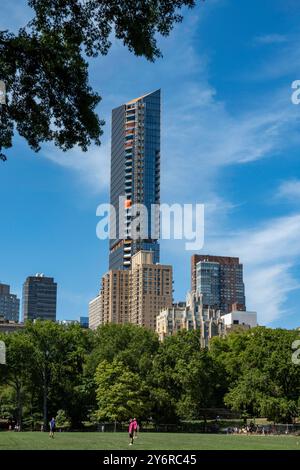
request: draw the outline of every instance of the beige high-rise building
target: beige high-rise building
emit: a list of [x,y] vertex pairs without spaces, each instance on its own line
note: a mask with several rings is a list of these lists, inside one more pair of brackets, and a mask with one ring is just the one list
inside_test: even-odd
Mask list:
[[101,294],[98,295],[98,296],[93,299],[89,302],[89,328],[93,330],[97,329],[97,327],[101,324],[102,316],[102,311],[101,307],[102,301]]
[[[147,327],[155,330],[156,326],[156,317],[162,309],[172,306],[172,267],[168,265],[153,264],[153,252],[149,251],[140,251],[132,257],[132,267],[128,270],[109,270],[102,278],[99,303],[96,304],[100,317],[99,324],[112,323],[124,324],[129,322],[138,325]],[[93,316],[93,301],[91,301],[91,310]]]
[[167,308],[172,306],[173,291],[172,270],[172,266],[168,265],[153,264],[153,252],[141,250],[132,257],[130,281],[130,316],[129,321],[134,324],[147,327],[154,330],[156,329],[156,317],[163,308]]
[[124,323],[128,322],[129,316],[129,281],[130,271],[124,270],[111,270],[105,274],[102,278],[101,294],[102,298],[102,316],[101,323]]

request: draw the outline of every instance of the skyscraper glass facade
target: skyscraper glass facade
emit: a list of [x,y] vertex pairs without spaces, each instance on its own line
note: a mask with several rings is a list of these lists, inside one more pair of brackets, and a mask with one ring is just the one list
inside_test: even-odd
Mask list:
[[0,284],[0,317],[4,317],[7,321],[19,321],[19,313],[20,301],[17,296],[10,292],[10,285]]
[[23,310],[22,315],[23,321],[39,319],[56,321],[56,312],[57,290],[57,284],[55,283],[53,278],[46,277],[43,275],[38,274],[35,276],[31,276],[27,278],[23,286]]
[[219,307],[220,303],[220,267],[219,263],[209,262],[201,262],[197,264],[197,291],[203,295],[203,304],[208,306],[215,307]]
[[[195,289],[197,293],[202,294],[203,298],[203,304],[220,310],[224,313],[232,312],[233,304],[237,310],[246,310],[245,289],[243,279],[243,267],[238,258],[198,255],[194,255],[192,262],[192,277],[195,265]],[[198,262],[196,257],[201,258]],[[193,276],[192,281],[193,284]]]
[[[128,269],[131,264],[131,257],[140,250],[149,250],[154,252],[154,263],[159,262],[159,219],[156,219],[154,228],[152,224],[151,215],[151,205],[160,203],[160,89],[154,92],[133,100],[113,110],[112,115],[111,181],[110,200],[116,211],[116,217],[111,219],[111,228],[116,235],[110,242],[109,269]],[[141,229],[141,236],[133,239],[131,232],[134,216],[131,209],[133,204],[142,204],[147,208],[148,220],[146,225],[147,233]],[[119,233],[119,222],[120,216],[124,221],[125,233]],[[125,205],[120,207],[120,197],[124,198],[121,203]]]
[[80,325],[83,328],[88,328],[89,326],[89,317],[84,316],[80,316],[80,321],[79,319]]

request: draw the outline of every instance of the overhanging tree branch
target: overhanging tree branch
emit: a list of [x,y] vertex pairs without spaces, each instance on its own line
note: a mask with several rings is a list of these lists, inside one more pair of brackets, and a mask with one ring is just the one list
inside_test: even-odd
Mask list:
[[78,145],[85,152],[92,142],[99,146],[104,122],[97,115],[95,110],[102,98],[89,86],[88,64],[84,56],[93,57],[107,54],[111,45],[112,34],[121,41],[136,55],[143,56],[152,61],[161,56],[157,43],[157,35],[168,36],[175,24],[182,21],[182,15],[178,12],[185,6],[191,8],[195,6],[195,0],[63,0],[28,0],[29,5],[33,10],[34,18],[16,34],[0,30],[0,79],[6,83],[7,103],[0,108],[0,159],[7,159],[1,150],[11,148],[15,129],[25,139],[33,150],[38,152],[43,142],[51,141],[64,151]]

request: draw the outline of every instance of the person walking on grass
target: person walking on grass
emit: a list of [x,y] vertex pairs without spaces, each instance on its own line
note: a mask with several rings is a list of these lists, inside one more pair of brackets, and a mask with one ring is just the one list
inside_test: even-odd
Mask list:
[[129,438],[130,440],[129,445],[133,445],[134,433],[134,422],[131,418],[129,424]]
[[137,437],[138,430],[138,424],[136,418],[133,419],[133,424],[134,438],[135,440],[138,436]]
[[50,438],[54,438],[55,426],[55,420],[53,416],[49,424],[50,428],[49,438],[50,436]]

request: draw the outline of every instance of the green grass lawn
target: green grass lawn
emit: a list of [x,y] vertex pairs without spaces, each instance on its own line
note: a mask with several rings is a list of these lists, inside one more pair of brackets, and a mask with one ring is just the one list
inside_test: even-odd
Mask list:
[[141,433],[139,437],[135,441],[133,446],[129,446],[127,433],[57,433],[54,439],[50,439],[47,433],[33,432],[24,432],[19,433],[11,432],[0,432],[0,450],[84,450],[187,450],[293,450],[300,449],[300,437],[290,436],[261,436],[194,434],[160,433]]

